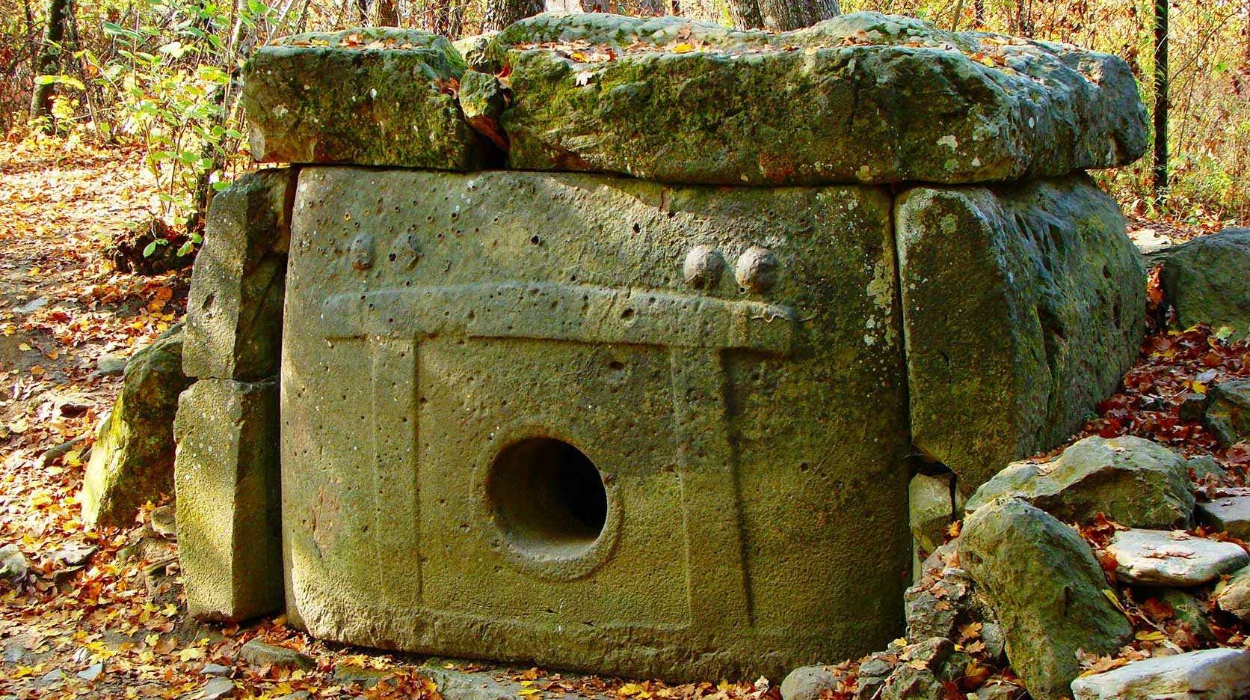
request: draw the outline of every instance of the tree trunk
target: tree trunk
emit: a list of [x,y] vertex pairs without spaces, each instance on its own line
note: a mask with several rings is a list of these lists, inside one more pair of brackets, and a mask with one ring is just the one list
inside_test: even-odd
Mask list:
[[840,14],[839,0],[729,0],[731,15],[736,28],[763,28],[772,31],[787,31],[807,27]]
[[387,27],[397,27],[399,24],[399,15],[398,0],[376,0],[377,16],[377,25]]
[[974,29],[979,29],[984,26],[985,22],[984,0],[974,0]]
[[[36,77],[40,75],[59,75],[63,40],[67,17],[72,11],[72,0],[48,0],[48,16],[46,32],[36,64]],[[54,84],[40,84],[36,82],[33,88],[29,115],[32,120],[43,117],[50,118]],[[46,129],[51,130],[50,122]]]
[[1168,131],[1169,91],[1168,44],[1169,0],[1154,0],[1154,42],[1155,46],[1154,67],[1154,154],[1153,183],[1156,193],[1161,192],[1168,187]]
[[485,10],[482,27],[483,31],[498,31],[521,19],[540,13],[544,11],[544,0],[488,0]]

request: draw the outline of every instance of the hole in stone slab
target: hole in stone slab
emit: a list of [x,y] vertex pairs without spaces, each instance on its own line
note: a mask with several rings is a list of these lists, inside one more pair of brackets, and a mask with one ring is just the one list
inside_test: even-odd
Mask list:
[[499,525],[513,545],[524,553],[541,559],[577,557],[590,549],[603,531],[607,520],[608,502],[602,475],[588,457],[574,446],[554,438],[529,438],[509,445],[495,459],[487,480],[488,497]]

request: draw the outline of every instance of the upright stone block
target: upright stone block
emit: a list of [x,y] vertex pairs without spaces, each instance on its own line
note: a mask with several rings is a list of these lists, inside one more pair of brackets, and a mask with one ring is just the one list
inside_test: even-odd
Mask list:
[[262,162],[319,163],[349,163],[457,170],[470,170],[483,166],[487,147],[465,120],[456,99],[457,86],[465,67],[464,60],[446,38],[415,30],[373,28],[291,36],[258,50],[245,67],[243,102],[249,120],[252,157]]
[[269,169],[246,175],[215,197],[208,213],[204,241],[196,259],[188,302],[183,367],[189,376],[203,378],[256,380],[276,375],[279,366],[287,249],[289,244],[289,212],[295,191],[296,171],[292,169]]
[[908,431],[888,194],[875,188],[681,188],[597,175],[502,172],[460,174],[347,168],[302,170],[294,211],[282,364],[284,548],[289,571],[288,614],[317,637],[358,644],[668,679],[781,677],[792,666],[867,653],[899,637],[910,553],[907,517]]
[[1069,437],[1102,398],[1113,392],[1135,359],[1144,330],[1145,278],[1139,256],[1124,232],[1124,222],[1116,203],[1082,175],[1009,187],[913,188],[899,196],[894,207],[907,357],[913,442],[923,455],[946,465],[958,475],[960,489],[969,494],[1013,460],[1053,447]]
[[245,620],[281,609],[283,602],[283,569],[280,538],[278,391],[276,381],[245,382],[217,379],[202,379],[181,395],[175,429],[178,445],[175,470],[178,540],[190,614],[195,617],[218,620]]

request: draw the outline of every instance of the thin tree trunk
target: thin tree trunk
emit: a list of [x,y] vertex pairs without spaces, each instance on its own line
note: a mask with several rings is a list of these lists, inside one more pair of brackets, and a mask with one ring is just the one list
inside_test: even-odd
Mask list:
[[[67,15],[72,12],[72,0],[48,0],[48,14],[47,27],[39,56],[36,62],[36,76],[59,74],[60,62]],[[50,118],[54,84],[35,84],[33,88],[29,115],[32,120],[43,117]],[[46,127],[50,132],[51,126],[50,122]]]
[[379,26],[394,27],[399,25],[399,15],[398,0],[376,0],[377,14],[377,23]]
[[1161,192],[1168,187],[1168,128],[1169,94],[1168,46],[1169,0],[1154,0],[1154,42],[1155,46],[1154,67],[1154,155],[1153,184],[1156,192]]
[[787,31],[807,27],[840,14],[839,0],[728,0],[735,28],[763,28],[772,31]]
[[483,31],[498,31],[521,19],[540,13],[544,11],[544,0],[489,0],[486,6],[483,21]]
[[974,29],[979,29],[985,25],[985,15],[984,0],[974,0]]

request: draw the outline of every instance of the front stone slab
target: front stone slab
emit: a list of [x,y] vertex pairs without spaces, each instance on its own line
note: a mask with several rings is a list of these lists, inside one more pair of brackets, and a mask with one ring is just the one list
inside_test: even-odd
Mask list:
[[1112,393],[1135,359],[1144,330],[1145,278],[1138,254],[1124,232],[1124,222],[1116,203],[1082,175],[1063,179],[994,188],[913,188],[897,198],[895,211],[914,445],[925,457],[943,463],[959,476],[959,489],[967,495],[1014,460],[1051,448],[1070,437],[1102,398]]
[[181,567],[184,573],[189,613],[194,617],[218,620],[246,620],[282,609],[283,580],[280,538],[278,447],[278,389],[275,381],[243,382],[202,378],[181,395],[175,426],[178,448],[175,466],[177,497],[177,525]]
[[1066,46],[974,32],[950,33],[916,19],[863,12],[834,18],[803,30],[776,34],[741,31],[675,18],[642,19],[603,14],[541,15],[513,24],[494,38],[479,68],[508,76],[514,99],[500,121],[511,145],[508,162],[512,168],[612,172],[675,183],[780,184],[933,182],[972,183],[1065,175],[1077,169],[1109,167],[1134,161],[1146,149],[1146,120],[1131,70],[1121,58]]
[[325,34],[300,34],[259,50],[245,67],[243,102],[249,122],[252,157],[261,162],[320,163],[347,163],[455,170],[470,170],[482,166],[487,147],[465,120],[456,101],[456,90],[465,62],[447,39],[415,30],[372,28]]
[[467,175],[313,167],[301,171],[293,218],[282,366],[284,547],[289,578],[288,613],[317,637],[366,645],[667,679],[780,677],[793,666],[863,654],[898,637],[910,553],[907,518],[908,434],[889,197],[875,188],[677,188],[604,176],[506,172]]

